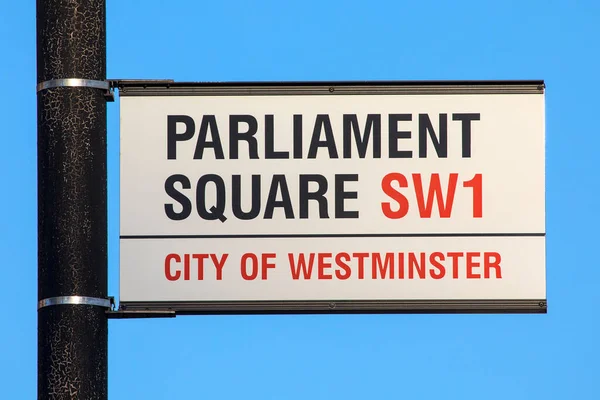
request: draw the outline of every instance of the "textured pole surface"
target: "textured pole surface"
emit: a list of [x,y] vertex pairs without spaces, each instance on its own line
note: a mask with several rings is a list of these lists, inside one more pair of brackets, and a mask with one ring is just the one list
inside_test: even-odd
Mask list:
[[[107,219],[106,196],[106,103],[102,90],[78,87],[59,87],[38,92],[38,300],[61,296],[83,296],[107,298]],[[38,399],[107,399],[107,321],[104,308],[90,305],[55,305],[38,309]],[[37,83],[53,79],[76,78],[105,81],[106,74],[105,0],[37,0]]]

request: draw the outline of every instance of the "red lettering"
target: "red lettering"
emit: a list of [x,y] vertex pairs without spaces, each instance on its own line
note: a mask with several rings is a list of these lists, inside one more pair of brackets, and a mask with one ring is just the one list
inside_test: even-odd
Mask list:
[[385,175],[381,184],[383,192],[398,203],[398,210],[392,210],[391,202],[385,202],[381,203],[382,211],[387,218],[394,219],[399,219],[404,217],[408,213],[409,207],[409,203],[406,197],[393,187],[392,188],[392,183],[397,182],[400,188],[404,187],[408,187],[408,183],[406,177],[399,173],[390,173]]
[[189,281],[190,279],[190,255],[188,254],[184,254],[184,280]]
[[353,253],[353,257],[358,258],[358,279],[364,279],[364,261],[369,255],[369,253]]
[[198,280],[203,280],[204,260],[204,259],[208,258],[208,254],[193,254],[192,257],[193,259],[197,260]]
[[394,278],[394,253],[385,253],[385,260],[382,264],[381,253],[372,253],[372,279],[378,279],[378,272],[380,276],[381,274],[381,279],[385,279],[389,270],[389,278],[392,279]]
[[442,279],[445,275],[445,268],[441,262],[445,260],[444,254],[440,252],[435,252],[430,255],[430,262],[433,268],[430,268],[430,274],[433,279]]
[[276,264],[270,261],[276,257],[276,256],[277,255],[273,253],[268,253],[266,254],[262,254],[262,275],[261,279],[263,280],[267,280],[267,272],[269,268],[275,268]]
[[335,271],[335,274],[338,279],[343,280],[348,279],[351,274],[351,269],[347,263],[350,259],[350,255],[347,253],[338,253],[335,258],[336,265],[340,267],[344,271],[343,275],[339,269]]
[[398,279],[403,279],[405,278],[404,269],[405,264],[404,261],[404,253],[398,253]]
[[412,252],[408,254],[409,272],[409,279],[414,279],[414,271],[416,270],[418,274],[420,279],[425,279],[425,263],[426,259],[424,251],[420,253],[420,259],[417,259],[416,254]]
[[466,278],[469,279],[478,279],[482,276],[473,272],[473,269],[479,267],[480,263],[474,260],[474,258],[480,256],[480,252],[467,252],[466,255]]
[[476,174],[472,180],[463,182],[463,187],[469,187],[473,188],[473,218],[482,218],[482,174]]
[[421,218],[431,218],[432,210],[433,208],[434,196],[437,202],[439,214],[441,218],[450,218],[451,214],[455,191],[458,177],[458,173],[451,173],[449,179],[446,201],[444,203],[444,197],[442,193],[440,178],[438,172],[430,175],[431,177],[427,197],[427,201],[424,200],[424,191],[421,179],[421,174],[412,174],[419,211]]
[[[256,279],[259,271],[258,264],[258,259],[256,255],[252,253],[245,253],[241,258],[241,275],[244,280],[252,280]],[[250,273],[247,272],[248,266],[248,259],[251,263],[251,268],[252,268]]]
[[484,252],[484,275],[485,279],[490,279],[490,269],[494,269],[495,273],[495,277],[498,279],[502,279],[502,275],[500,263],[501,261],[501,255],[496,252]]
[[220,260],[218,259],[217,258],[215,254],[211,254],[210,256],[216,269],[216,280],[222,280],[222,270],[228,257],[228,254],[223,254],[223,255]]
[[328,269],[332,266],[331,262],[325,260],[327,257],[327,259],[331,258],[332,254],[333,253],[319,253],[318,256],[318,279],[332,279],[332,275],[330,274],[326,274],[324,269]]
[[168,254],[165,259],[165,265],[164,263],[165,273],[165,277],[170,281],[175,281],[181,278],[181,271],[177,270],[176,269],[175,274],[171,274],[171,262],[172,260],[178,263],[182,262],[181,261],[181,257],[177,254],[175,254],[171,253],[173,254]]
[[[324,280],[347,280],[355,274],[359,280],[365,279],[365,274],[369,274],[366,279],[378,280],[393,279],[429,279],[440,280],[445,278],[462,279],[502,278],[501,261],[501,255],[496,252],[446,252],[436,251],[431,253],[421,252],[350,253],[346,252],[334,253],[330,252],[318,253],[288,253],[291,275],[294,280],[302,279],[307,280],[312,279],[313,269],[315,273],[315,279]],[[275,268],[275,253],[262,255],[264,280],[269,268]],[[255,265],[247,265],[245,272],[245,279],[250,280],[255,279],[257,274]],[[252,254],[248,254],[243,257],[243,262],[258,265],[257,257]],[[219,263],[224,265],[224,260]]]
[[460,252],[448,252],[446,255],[452,259],[452,278],[454,279],[458,279],[459,275],[458,271],[459,263],[459,257],[463,257],[464,253]]
[[290,266],[292,277],[294,280],[298,280],[300,277],[300,271],[302,271],[303,279],[311,279],[315,253],[310,253],[308,264],[306,262],[305,256],[302,252],[298,256],[297,264],[294,258],[294,253],[288,253],[288,258]]

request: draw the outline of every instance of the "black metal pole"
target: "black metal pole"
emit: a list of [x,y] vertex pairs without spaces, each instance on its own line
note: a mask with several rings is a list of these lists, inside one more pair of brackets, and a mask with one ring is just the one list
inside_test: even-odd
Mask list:
[[107,298],[107,217],[106,194],[106,102],[103,91],[92,87],[75,87],[67,85],[43,89],[38,88],[41,83],[59,79],[76,78],[95,81],[106,81],[106,51],[105,0],[37,0],[38,160],[38,301],[38,399],[107,399],[107,320],[104,306],[93,305],[93,300]]

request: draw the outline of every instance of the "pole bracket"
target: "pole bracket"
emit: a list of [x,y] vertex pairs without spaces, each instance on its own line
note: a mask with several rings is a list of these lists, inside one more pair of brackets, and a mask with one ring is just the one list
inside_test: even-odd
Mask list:
[[110,298],[102,299],[104,298],[99,298],[83,296],[58,296],[56,297],[52,297],[40,300],[38,303],[38,310],[45,307],[59,305],[88,305],[101,307],[111,309],[114,304],[114,299]]
[[48,89],[60,87],[85,87],[103,90],[105,97],[108,102],[114,102],[114,95],[109,81],[104,81],[75,78],[65,78],[63,79],[56,79],[44,81],[37,84],[36,89],[36,93]]

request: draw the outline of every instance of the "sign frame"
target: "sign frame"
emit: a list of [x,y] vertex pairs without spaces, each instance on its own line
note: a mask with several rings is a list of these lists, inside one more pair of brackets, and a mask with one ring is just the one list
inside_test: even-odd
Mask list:
[[[320,82],[177,82],[166,80],[116,80],[111,82],[112,88],[118,88],[120,96],[258,96],[281,95],[289,96],[318,95],[328,96],[345,95],[465,95],[522,94],[545,95],[545,84],[543,80],[479,81],[380,81],[346,82],[342,81]],[[179,315],[224,314],[351,314],[398,313],[547,313],[547,298],[521,300],[515,299],[499,299],[489,300],[473,299],[451,300],[442,299],[422,300],[297,300],[282,301],[264,300],[240,301],[202,301],[188,302],[166,301],[120,301],[119,310],[133,312],[174,312]],[[523,236],[544,237],[544,254],[545,252],[545,225],[544,232],[498,235],[503,236]],[[437,235],[421,234],[424,239]],[[120,235],[120,241],[127,240],[127,235]],[[466,234],[460,236],[485,236],[477,234]]]

